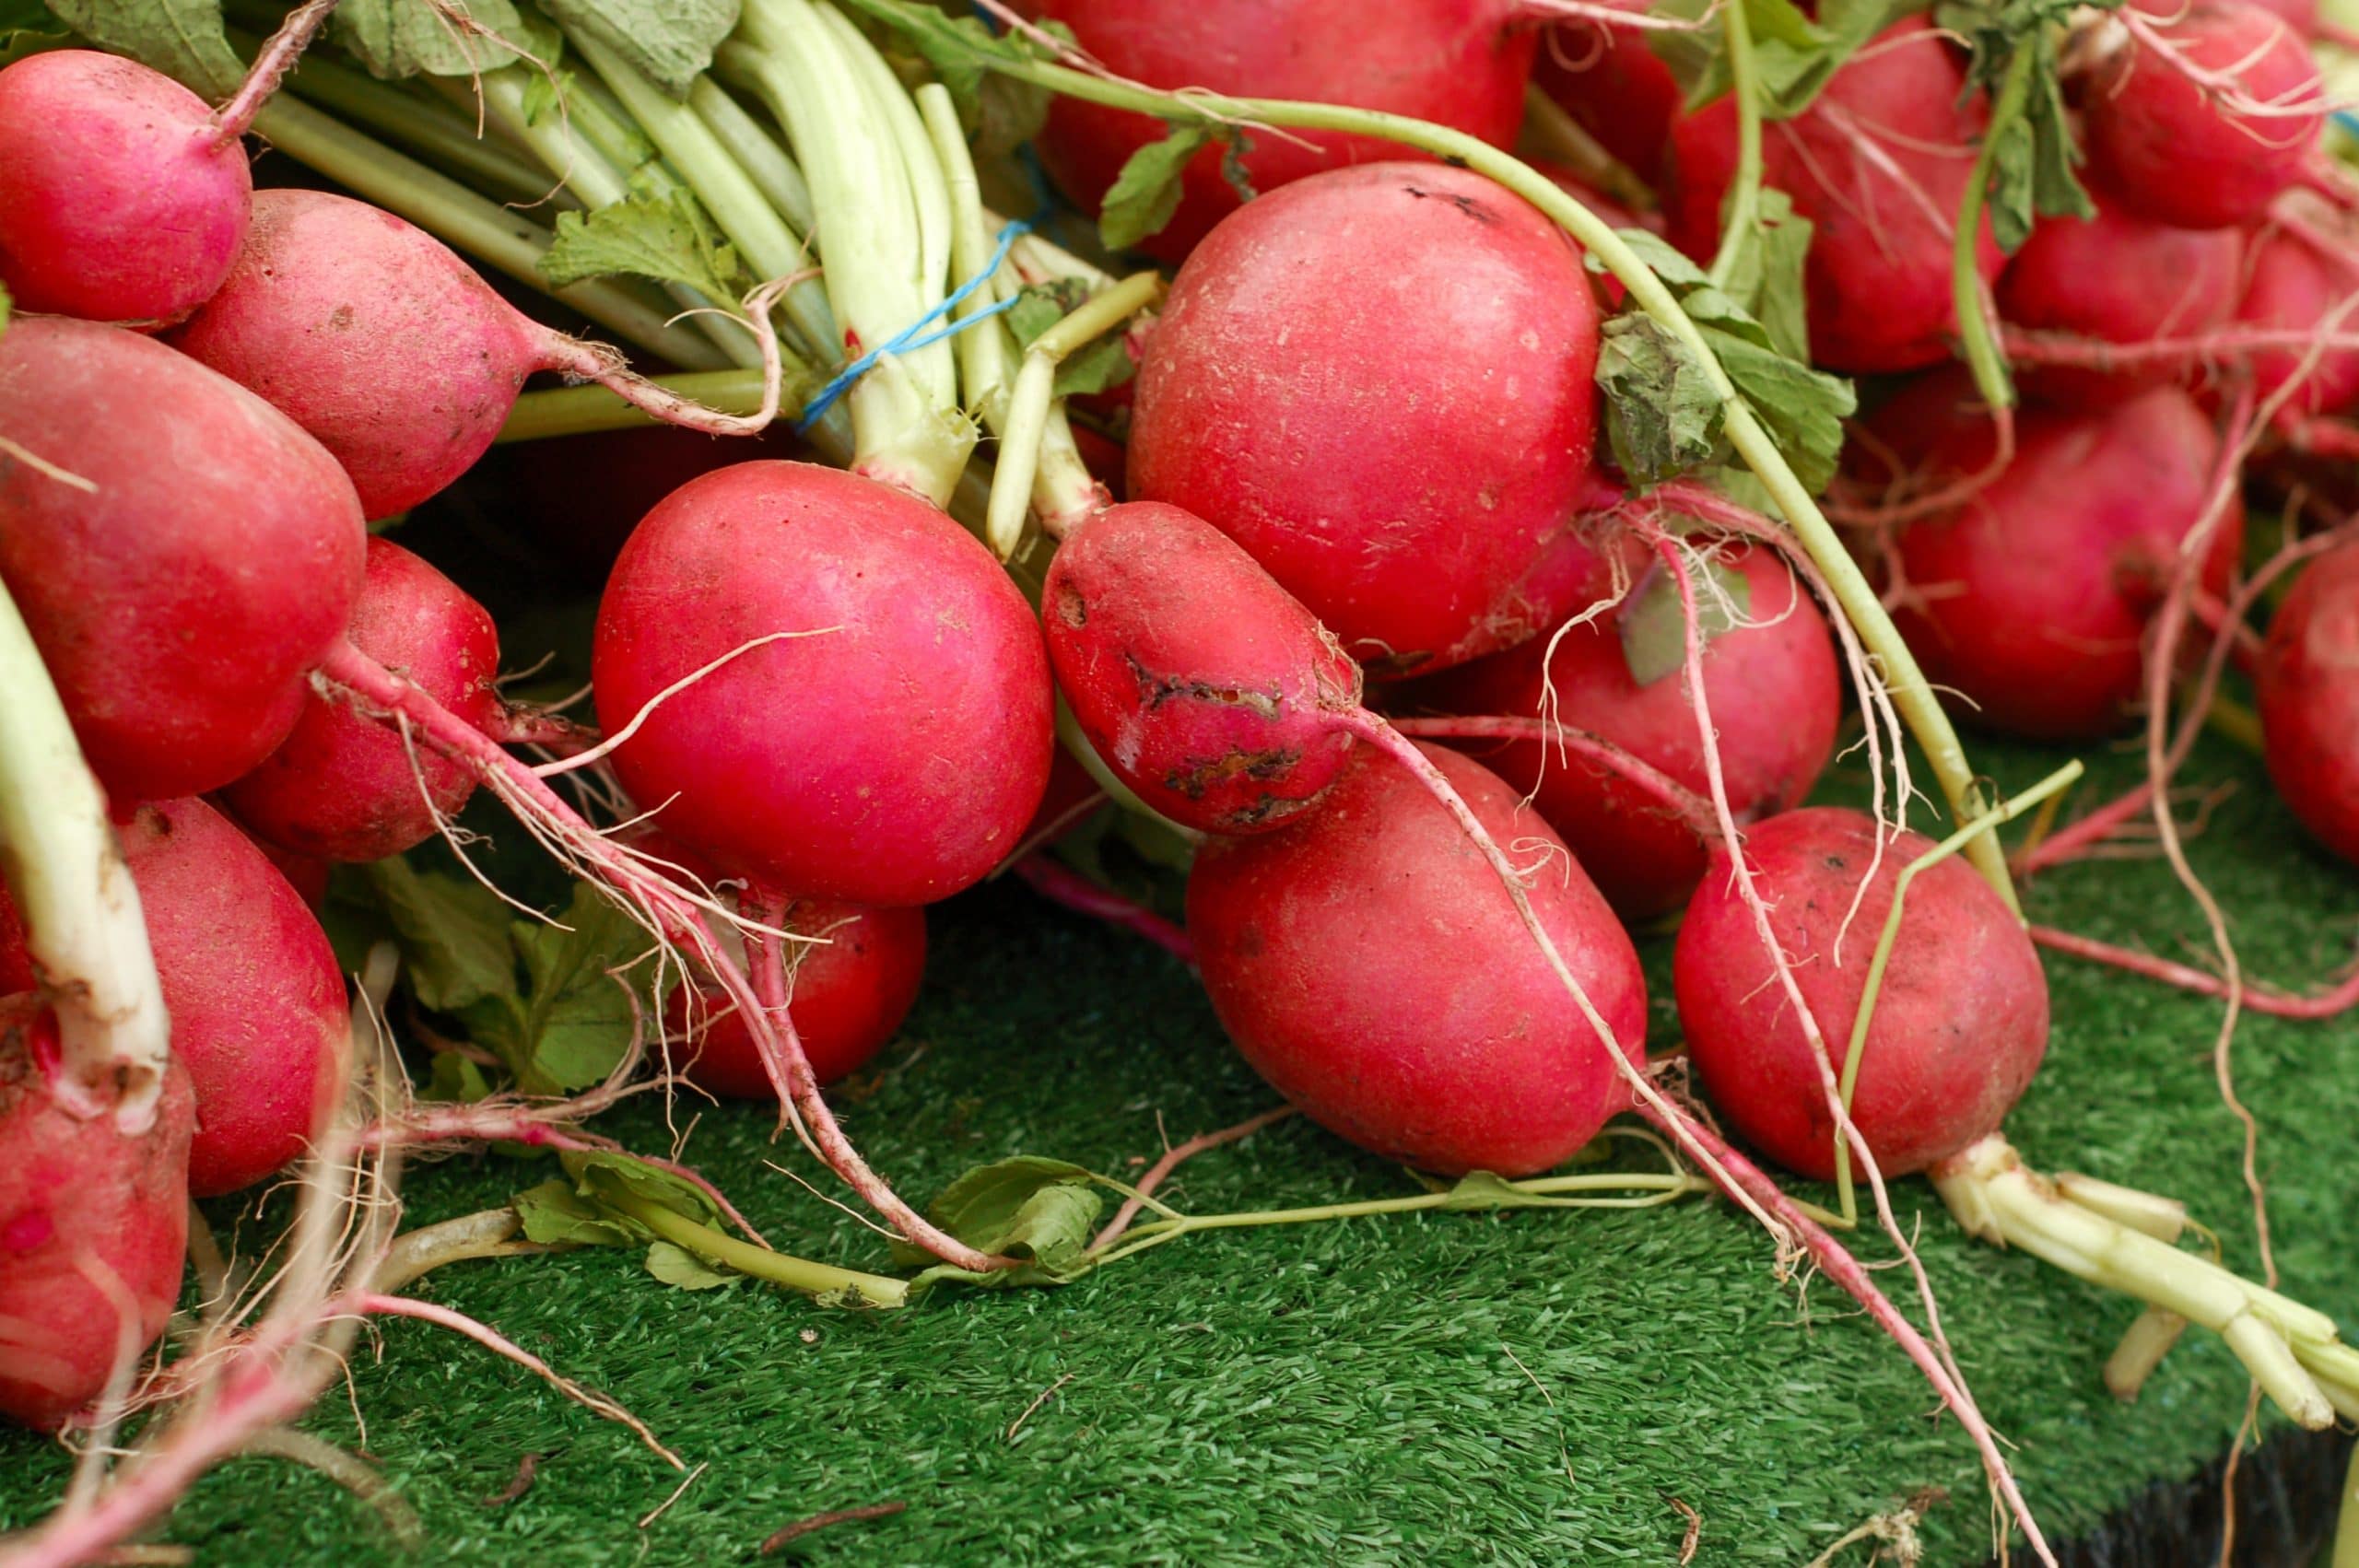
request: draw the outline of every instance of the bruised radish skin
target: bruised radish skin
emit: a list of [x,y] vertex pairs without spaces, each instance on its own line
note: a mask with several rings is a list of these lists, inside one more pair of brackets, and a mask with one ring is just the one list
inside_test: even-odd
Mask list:
[[[1503,148],[1514,140],[1537,36],[1529,29],[1509,29],[1513,7],[1500,0],[1392,0],[1381,6],[1337,5],[1332,0],[1035,0],[1030,14],[1072,27],[1080,46],[1114,74],[1153,88],[1202,88],[1223,94],[1312,101],[1388,111],[1459,129]],[[1052,179],[1078,205],[1094,213],[1132,153],[1170,133],[1161,120],[1058,95],[1037,143]],[[1239,158],[1252,190],[1262,194],[1325,169],[1416,157],[1383,139],[1324,131],[1254,135]],[[1223,147],[1211,145],[1195,154],[1183,173],[1181,201],[1171,221],[1138,248],[1162,262],[1177,263],[1243,199],[1223,173]]]
[[1179,507],[1133,502],[1104,509],[1062,544],[1051,562],[1043,594],[1043,624],[1057,684],[1091,745],[1151,807],[1172,820],[1206,832],[1238,835],[1273,828],[1314,800],[1333,781],[1353,742],[1339,721],[1360,709],[1361,673],[1312,614],[1230,539]]
[[[1750,586],[1749,623],[1714,635],[1704,649],[1705,680],[1731,808],[1741,824],[1791,809],[1808,796],[1832,755],[1842,708],[1841,675],[1825,617],[1774,554],[1744,547],[1721,556]],[[1616,616],[1609,615],[1450,672],[1416,695],[1461,714],[1543,717],[1543,687],[1553,687],[1556,720],[1612,743],[1699,795],[1709,788],[1695,713],[1683,673],[1639,685],[1631,674]],[[1704,872],[1708,848],[1663,802],[1621,776],[1532,742],[1459,743],[1532,802],[1619,915],[1630,920],[1661,915],[1684,904]]]
[[[922,908],[865,909],[847,905],[804,900],[789,909],[789,927],[803,935],[826,938],[825,943],[796,943],[789,959],[790,1018],[820,1085],[835,1082],[866,1064],[898,1032],[921,989],[927,951],[926,918]],[[680,1065],[688,1081],[719,1096],[774,1103],[776,1094],[745,1020],[733,1011],[713,1011],[693,1035]],[[708,1007],[721,1008],[719,999],[707,996]]]
[[932,903],[978,881],[1015,847],[1044,792],[1052,745],[1051,686],[1039,626],[1025,600],[981,544],[922,501],[880,483],[814,465],[757,461],[713,473],[681,487],[645,518],[618,559],[600,606],[593,649],[593,682],[601,727],[616,735],[665,688],[763,637],[797,634],[745,650],[655,707],[612,755],[616,775],[662,829],[734,874],[802,895],[886,907]]
[[[2184,538],[2201,520],[2219,457],[2217,433],[2190,398],[2176,389],[2158,389],[2105,412],[2080,415],[2036,410],[2018,414],[2014,461],[1952,511],[1907,524],[1895,541],[1906,591],[1894,617],[1931,681],[1960,695],[1975,721],[2009,733],[2053,740],[2095,739],[2120,729],[2143,689],[2142,638]],[[1995,450],[1992,426],[1979,419],[1965,422],[1936,446],[1928,462],[1936,475],[1970,475],[1986,470]],[[2241,544],[2242,505],[2232,498],[2203,574],[2212,592],[2222,592]]]
[[[1922,17],[1910,17],[1888,28],[1833,76],[1819,99],[1797,118],[1764,126],[1765,183],[1790,193],[1796,212],[1814,225],[1805,274],[1812,359],[1826,368],[1857,373],[1902,371],[1933,366],[1952,357],[1955,328],[1951,239],[1986,116],[1981,97],[1963,100],[1964,74],[1938,31]],[[1708,262],[1718,243],[1721,206],[1738,158],[1734,102],[1725,98],[1673,127],[1666,192],[1669,238],[1690,256]],[[1985,282],[1997,277],[2004,261],[1986,221],[1978,235],[1977,264]]]
[[229,275],[248,224],[253,195],[247,154],[239,137],[223,132],[208,105],[179,83],[142,64],[93,51],[62,50],[27,56],[0,71],[0,277],[19,310],[144,325],[176,322],[203,303]]
[[2200,228],[2242,226],[2259,219],[2277,194],[2299,182],[2318,151],[2326,98],[2318,69],[2294,29],[2269,9],[2231,0],[2208,0],[2173,18],[2149,23],[2161,42],[2189,66],[2232,79],[2237,94],[2270,111],[2236,107],[2176,66],[2147,41],[2130,37],[2098,62],[2082,103],[2083,140],[2091,169],[2130,208],[2162,222]]
[[1233,538],[1338,637],[1352,656],[1391,674],[1438,668],[1521,641],[1573,608],[1534,595],[1553,549],[1578,548],[1569,521],[1590,492],[1599,315],[1577,248],[1534,210],[1490,181],[1451,168],[1389,163],[1318,174],[1258,199],[1223,222],[1181,268],[1141,368],[1129,449],[1130,495],[1185,508]]
[[332,457],[283,415],[240,386],[149,338],[118,328],[53,317],[22,317],[0,339],[0,438],[97,487],[85,491],[0,448],[0,574],[25,615],[88,761],[119,806],[208,791],[251,771],[293,728],[308,692],[303,679],[346,625],[361,585],[366,532],[352,487]]
[[[342,704],[312,692],[292,732],[273,755],[223,792],[223,802],[245,827],[283,848],[317,860],[363,862],[399,853],[424,841],[464,806],[475,785],[468,767]],[[494,684],[499,655],[496,629],[484,608],[421,557],[380,536],[368,540],[365,581],[346,635],[362,652],[401,672],[465,723],[481,730],[500,708]]]
[[[1356,750],[1320,809],[1263,836],[1214,841],[1199,855],[1188,883],[1188,924],[1207,990],[1225,1027],[1258,1072],[1315,1120],[1368,1151],[1446,1175],[1481,1169],[1513,1177],[1553,1168],[1587,1142],[1625,1101],[1620,1081],[1591,1029],[1534,946],[1491,868],[1423,782],[1396,762],[1365,746]],[[1541,921],[1633,1062],[1643,1059],[1645,981],[1630,942],[1567,850],[1498,778],[1457,753],[1421,747],[1499,840],[1554,850],[1529,890]]]
[[[2049,1023],[2047,986],[2035,948],[2001,900],[1965,862],[1953,857],[1915,876],[1867,1036],[1850,1113],[1887,1179],[1919,1171],[1997,1129],[2032,1079],[2044,1055]],[[1690,1059],[1710,1102],[1746,1141],[1791,1172],[1823,1181],[1834,1175],[1834,1128],[1813,1049],[1779,986],[1722,848],[1689,903],[1673,954],[1674,989]],[[1821,807],[1780,814],[1748,830],[1743,846],[1804,998],[1839,1075],[1900,870],[1933,847],[1915,833],[1887,843],[1863,898],[1853,898],[1874,860],[1876,823],[1858,811]]]
[[[179,1293],[185,1255],[193,1097],[187,1072],[175,1061],[168,1063],[154,1125],[147,1133],[126,1137],[108,1116],[83,1120],[60,1108],[54,1094],[60,1068],[53,1020],[23,998],[0,1005],[0,1414],[38,1429],[53,1430],[100,1397],[125,1346],[143,1350],[163,1331]],[[137,1321],[125,1329],[116,1294],[102,1287],[100,1269],[110,1271],[136,1305]]]
[[2257,684],[2267,765],[2282,800],[2319,841],[2347,860],[2359,864],[2359,545],[2346,544],[2321,556],[2305,570],[2271,623]]

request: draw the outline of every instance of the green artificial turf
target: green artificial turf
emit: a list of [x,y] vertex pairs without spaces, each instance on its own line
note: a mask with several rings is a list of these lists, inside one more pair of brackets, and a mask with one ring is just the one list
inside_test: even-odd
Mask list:
[[[809,1563],[1672,1562],[1688,1505],[1702,1517],[1700,1564],[1802,1562],[1864,1518],[1930,1485],[1950,1493],[1922,1528],[1934,1564],[1979,1562],[1991,1544],[1975,1455],[1907,1363],[1830,1285],[1780,1286],[1763,1238],[1729,1208],[1698,1200],[1657,1211],[1441,1214],[1190,1237],[1058,1291],[945,1295],[898,1316],[834,1313],[752,1285],[696,1294],[659,1287],[625,1251],[456,1266],[421,1285],[628,1405],[702,1472],[668,1513],[639,1527],[679,1480],[625,1433],[446,1333],[396,1322],[353,1371],[353,1405],[331,1397],[308,1424],[367,1453],[419,1512],[432,1561],[557,1565],[740,1562],[782,1524],[825,1510],[901,1501],[905,1513],[810,1535],[788,1550]],[[974,1164],[1031,1151],[1126,1175],[1171,1138],[1239,1122],[1273,1099],[1229,1049],[1183,970],[1155,949],[995,887],[940,911],[931,986],[903,1036],[840,1101],[851,1133],[905,1192],[926,1196]],[[2039,1265],[1965,1242],[1920,1181],[1895,1189],[1935,1278],[1957,1352],[2050,1535],[2071,1538],[2158,1480],[2183,1478],[2224,1452],[2245,1407],[2245,1378],[2213,1340],[2191,1333],[2133,1407],[2103,1393],[2097,1366],[2135,1310]],[[2073,962],[2051,960],[2056,1024],[2048,1066],[2010,1125],[2030,1158],[2183,1196],[2247,1268],[2256,1260],[2236,1131],[2212,1082],[2215,1005]],[[2249,1021],[2236,1047],[2239,1087],[2259,1117],[2280,1263],[2290,1291],[2359,1327],[2359,1253],[2351,1237],[2359,1136],[2359,1024]],[[2212,746],[2189,777],[2236,785],[2195,849],[2255,972],[2299,982],[2339,968],[2359,935],[2359,877],[2301,844],[2249,761]],[[164,1532],[212,1564],[370,1565],[405,1561],[370,1512],[325,1480],[278,1459],[242,1458],[203,1481]],[[1205,1212],[1413,1191],[1404,1175],[1295,1119],[1187,1165],[1168,1196]],[[828,1185],[801,1151],[769,1142],[769,1116],[739,1106],[701,1116],[687,1151],[784,1249],[874,1269],[883,1243],[762,1162],[774,1157]],[[2053,873],[2031,892],[2035,918],[2175,953],[2201,935],[2196,913],[2158,863],[2112,863]],[[420,1223],[500,1202],[547,1167],[480,1155],[410,1170],[406,1194]],[[28,1523],[55,1497],[65,1471],[55,1448],[20,1433],[0,1438],[0,1527]],[[2007,784],[2027,784],[2057,758],[1982,746],[1977,759]],[[604,1129],[650,1150],[665,1143],[653,1108],[610,1117]],[[1660,938],[1650,941],[1659,1047],[1675,1038]],[[529,1492],[495,1505],[526,1454],[543,1457]]]

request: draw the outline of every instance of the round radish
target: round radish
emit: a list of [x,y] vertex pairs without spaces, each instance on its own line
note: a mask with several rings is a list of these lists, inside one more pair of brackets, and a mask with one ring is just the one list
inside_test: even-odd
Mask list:
[[[467,766],[315,692],[288,739],[255,769],[225,790],[222,801],[247,828],[286,849],[323,861],[368,861],[396,854],[429,837],[464,806],[475,785]],[[494,685],[499,654],[496,630],[484,608],[430,565],[381,537],[368,540],[366,579],[346,635],[362,652],[405,673],[461,720],[481,729],[500,707]]]
[[[126,1344],[142,1350],[161,1333],[177,1301],[184,1264],[189,1191],[186,1177],[193,1106],[188,1076],[177,1062],[168,1064],[155,1123],[146,1134],[125,1137],[109,1116],[79,1119],[59,1106],[53,1091],[60,1071],[53,1018],[29,1007],[0,1006],[0,1414],[41,1430],[57,1428],[102,1394]],[[128,1292],[139,1316],[133,1325],[122,1322],[121,1292]],[[106,1289],[100,1269],[111,1273],[120,1291]]]
[[[1960,694],[1977,720],[2011,733],[2048,739],[2091,739],[2118,729],[2142,691],[2142,636],[2185,537],[2200,522],[2215,478],[2220,442],[2211,424],[2187,393],[2165,387],[2101,412],[2074,415],[2028,409],[2017,415],[2014,460],[1955,509],[1905,526],[1895,543],[1903,596],[1895,619],[1931,682]],[[1989,421],[1970,417],[1937,444],[1929,463],[1939,476],[1977,474],[1987,469],[1996,449]],[[2241,505],[2232,497],[2207,563],[2206,581],[2218,592],[2241,544]]]
[[1038,621],[985,547],[922,501],[879,483],[813,465],[757,461],[716,472],[681,487],[647,516],[621,554],[598,610],[593,674],[598,716],[609,735],[645,717],[613,755],[617,776],[665,832],[727,869],[799,895],[890,907],[935,901],[974,883],[1012,849],[1044,792],[1052,743],[1051,687]]
[[[1704,649],[1705,677],[1730,803],[1740,824],[1790,809],[1808,795],[1831,756],[1842,707],[1840,676],[1830,632],[1818,608],[1772,552],[1740,547],[1721,556],[1749,585],[1748,622],[1713,636]],[[1450,672],[1425,695],[1456,713],[1541,717],[1600,736],[1698,793],[1708,789],[1701,740],[1683,673],[1639,683],[1633,675],[1621,625],[1640,599],[1635,593],[1621,611]],[[1679,907],[1704,872],[1707,845],[1661,802],[1618,776],[1534,742],[1460,743],[1532,802],[1618,913],[1637,919]]]
[[2345,544],[2322,556],[2306,568],[2271,622],[2257,685],[2267,763],[2277,790],[2295,816],[2323,843],[2344,859],[2359,863],[2359,546]]
[[2129,208],[2162,222],[2191,228],[2237,227],[2259,219],[2277,194],[2296,183],[2317,154],[2327,101],[2318,71],[2294,29],[2269,9],[2231,0],[2205,0],[2174,18],[2146,22],[2152,39],[2126,37],[2098,63],[2083,102],[2083,142],[2091,169]]
[[346,626],[361,583],[365,532],[351,486],[330,455],[277,411],[229,380],[151,339],[115,327],[40,316],[15,321],[0,341],[0,576],[24,613],[92,767],[121,804],[205,792],[245,774],[288,734],[306,697],[303,678]]
[[[846,905],[804,900],[789,909],[789,925],[802,935],[827,938],[825,943],[793,943],[789,948],[790,1019],[820,1085],[835,1082],[862,1067],[896,1034],[920,991],[926,954],[926,919],[923,908],[866,909]],[[715,1011],[695,1030],[680,1065],[689,1081],[717,1095],[769,1102],[777,1097],[745,1021],[734,1011]],[[719,1008],[719,999],[707,993],[707,1007]]]
[[[1035,0],[1033,15],[1070,26],[1081,46],[1115,75],[1149,86],[1337,104],[1387,111],[1450,126],[1502,146],[1514,140],[1536,35],[1508,27],[1513,7],[1497,0],[1395,0],[1382,6],[1338,6],[1331,0]],[[1133,152],[1170,134],[1159,120],[1061,95],[1053,99],[1038,145],[1052,178],[1078,205],[1095,211]],[[1254,134],[1238,158],[1253,191],[1263,193],[1326,168],[1416,156],[1379,138],[1318,131]],[[1182,199],[1173,219],[1140,248],[1175,263],[1243,199],[1224,171],[1224,148],[1210,146],[1197,153],[1184,172]]]
[[[2346,338],[2359,332],[2359,271],[2350,255],[2325,255],[2309,238],[2271,227],[2256,233],[2250,240],[2246,279],[2235,313],[2237,327],[2324,337],[2329,333]],[[2359,352],[2347,347],[2318,351],[2315,345],[2262,348],[2249,357],[2257,397],[2271,398],[2298,375],[2302,385],[2287,397],[2284,407],[2303,415],[2341,414],[2359,403]]]
[[[1481,1168],[1512,1177],[1552,1168],[1590,1141],[1623,1101],[1620,1082],[1592,1030],[1534,947],[1491,869],[1423,782],[1392,759],[1359,747],[1319,811],[1254,838],[1215,840],[1198,856],[1188,883],[1188,924],[1207,990],[1224,1026],[1263,1078],[1320,1124],[1374,1153],[1448,1175]],[[1497,838],[1555,852],[1529,889],[1542,922],[1632,1060],[1642,1060],[1647,1011],[1644,977],[1630,942],[1567,850],[1498,778],[1454,752],[1422,748]]]
[[[2045,977],[2028,936],[1997,895],[1964,862],[1953,857],[1914,878],[1865,1041],[1850,1112],[1886,1177],[1917,1172],[1997,1129],[2034,1075],[2045,1052],[2049,1019]],[[1688,905],[1674,953],[1673,983],[1690,1059],[1707,1095],[1743,1138],[1787,1169],[1823,1181],[1834,1174],[1834,1129],[1818,1065],[1807,1036],[1773,969],[1722,848]],[[1860,812],[1824,807],[1788,813],[1750,828],[1743,846],[1803,996],[1839,1075],[1900,870],[1932,847],[1914,833],[1887,843],[1864,895],[1854,899],[1873,861],[1878,825]]]
[[21,310],[142,325],[176,322],[204,302],[227,277],[246,229],[253,195],[246,151],[237,132],[223,126],[208,105],[176,81],[132,61],[83,49],[31,54],[0,70],[0,279]]
[[1130,494],[1185,508],[1238,541],[1359,658],[1390,673],[1438,668],[1520,641],[1575,606],[1543,603],[1533,580],[1571,541],[1571,520],[1590,491],[1599,314],[1577,248],[1534,210],[1488,181],[1451,168],[1389,163],[1318,174],[1258,200],[1225,220],[1181,268],[1142,367],[1129,450]]

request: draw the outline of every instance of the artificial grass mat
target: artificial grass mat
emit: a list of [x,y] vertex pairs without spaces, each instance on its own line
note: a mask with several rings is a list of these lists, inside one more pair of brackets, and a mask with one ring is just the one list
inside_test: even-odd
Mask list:
[[[1932,1564],[1980,1562],[1992,1544],[1974,1451],[1902,1356],[1831,1285],[1779,1286],[1763,1237],[1728,1206],[1693,1201],[1657,1211],[1445,1213],[1191,1236],[1056,1291],[948,1294],[898,1315],[831,1312],[752,1284],[695,1294],[659,1286],[622,1250],[452,1266],[417,1288],[482,1318],[642,1416],[701,1473],[668,1512],[639,1527],[681,1480],[634,1442],[509,1365],[431,1328],[397,1322],[306,1423],[334,1442],[360,1445],[422,1515],[428,1561],[559,1564],[740,1562],[782,1524],[826,1510],[901,1501],[906,1512],[804,1536],[787,1551],[808,1563],[1674,1562],[1691,1507],[1703,1522],[1696,1563],[1797,1563],[1923,1487],[1948,1492],[1919,1528]],[[938,910],[930,987],[901,1037],[838,1100],[852,1135],[906,1194],[922,1199],[970,1166],[1018,1152],[1055,1154],[1122,1176],[1170,1139],[1236,1123],[1274,1101],[1230,1049],[1184,970],[1157,951],[1000,885]],[[2130,1407],[2104,1393],[2097,1368],[2135,1310],[2034,1261],[1966,1242],[1921,1180],[1895,1188],[1934,1277],[1956,1352],[2051,1539],[2083,1536],[2155,1483],[2192,1477],[2226,1451],[2246,1407],[2246,1378],[2213,1338],[2193,1330]],[[2218,1005],[2051,955],[2056,1027],[2047,1067],[2009,1126],[2028,1158],[2182,1196],[2247,1270],[2258,1267],[2236,1125],[2220,1103],[2208,1057]],[[2359,1130],[2359,1023],[2245,1022],[2235,1054],[2239,1089],[2262,1123],[2260,1157],[2286,1289],[2359,1329],[2359,1251],[2351,1245]],[[2302,843],[2250,760],[2212,745],[2185,777],[2237,784],[2193,849],[2257,975],[2303,984],[2341,966],[2359,930],[2359,876]],[[379,1564],[409,1560],[367,1509],[322,1478],[276,1459],[241,1458],[204,1480],[161,1533],[213,1564]],[[769,1168],[773,1158],[839,1191],[755,1106],[702,1111],[687,1152],[782,1249],[879,1268],[883,1241]],[[1165,1196],[1198,1211],[1304,1204],[1413,1191],[1404,1175],[1295,1118],[1185,1165]],[[2202,937],[2198,915],[2158,861],[2068,867],[2029,890],[2033,918],[2176,954]],[[482,1154],[408,1170],[411,1223],[499,1203],[547,1167]],[[55,1447],[19,1433],[0,1437],[0,1527],[29,1523],[59,1494],[66,1467]],[[2028,784],[2058,758],[1980,744],[1977,758],[2007,784]],[[638,1149],[667,1146],[660,1112],[645,1105],[600,1124]],[[1663,938],[1649,941],[1659,1049],[1675,1039]],[[531,1489],[498,1504],[526,1454],[542,1457]],[[2135,771],[2115,756],[2083,804]]]

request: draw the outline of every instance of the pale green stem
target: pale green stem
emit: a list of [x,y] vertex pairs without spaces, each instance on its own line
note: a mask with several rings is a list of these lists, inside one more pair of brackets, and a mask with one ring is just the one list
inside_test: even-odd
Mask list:
[[1565,168],[1605,195],[1639,212],[1658,206],[1657,194],[1637,174],[1609,151],[1552,98],[1537,86],[1526,87],[1524,143]]
[[2018,46],[2000,83],[1963,199],[1953,240],[1953,296],[1960,342],[1981,399],[1993,410],[2012,408],[2018,399],[2002,355],[1990,333],[1986,294],[1978,265],[1978,244],[1989,186],[1994,175],[1998,150],[2011,127],[2022,117],[2031,83],[2035,51],[2026,44]]
[[[151,1127],[169,1058],[169,1023],[136,890],[115,840],[103,791],[82,757],[69,719],[14,600],[0,583],[0,688],[9,695],[0,708],[0,877],[13,899],[43,998],[54,1010],[64,1070],[53,1088],[58,1104],[83,1119],[107,1115],[128,1135]],[[92,481],[48,467],[38,454],[9,449],[24,486],[92,488]]]
[[2134,1399],[2156,1367],[2183,1334],[2189,1320],[2176,1313],[2151,1306],[2142,1312],[2123,1336],[2103,1367],[2102,1378],[2108,1391],[2124,1401]]
[[[1847,1124],[1872,1016],[1903,918],[1907,894],[1917,876],[2069,787],[2084,773],[2083,764],[2074,758],[2030,788],[1978,816],[1903,868],[1895,879],[1892,903],[1872,958],[1841,1070],[1837,1091]],[[1848,1223],[1857,1217],[1848,1139],[1839,1130],[1834,1139],[1838,1211]]]
[[[286,82],[296,94],[403,144],[441,168],[455,170],[503,200],[533,205],[554,196],[552,179],[505,145],[477,135],[473,123],[443,103],[348,69],[315,53],[305,57]],[[229,41],[243,53],[251,54],[260,41],[232,29]]]
[[[1156,301],[1165,285],[1157,273],[1139,273],[1088,298],[1038,336],[1027,347],[1010,403],[993,475],[987,540],[1003,561],[1013,556],[1022,542],[1027,509],[1036,498],[1035,481],[1059,367],[1066,357]],[[1104,504],[1104,491],[1082,471],[1087,487],[1077,495],[1058,494],[1043,510],[1042,522],[1051,537],[1061,537]]]
[[[983,219],[980,186],[954,100],[946,88],[935,82],[917,88],[916,99],[945,177],[952,215],[952,265],[961,281],[974,276],[989,263],[995,245]],[[954,338],[960,368],[962,401],[968,412],[980,417],[995,431],[1003,428],[1009,392],[1005,330],[996,322],[986,322]],[[996,277],[985,280],[956,310],[956,318],[964,322],[998,302],[1000,295]]]
[[[521,395],[495,440],[505,443],[640,427],[663,422],[602,387],[587,385],[538,391]],[[753,369],[726,369],[653,378],[653,383],[668,392],[726,414],[749,415],[760,409],[763,393],[763,373]],[[791,417],[813,386],[810,371],[791,369],[780,401],[780,417]]]
[[1724,288],[1748,248],[1755,244],[1758,206],[1763,181],[1762,120],[1757,69],[1745,5],[1732,1],[1722,7],[1727,55],[1731,74],[1731,93],[1738,116],[1738,155],[1723,219],[1723,231],[1708,275],[1715,286]]
[[757,1246],[609,1185],[602,1189],[603,1199],[660,1237],[710,1262],[720,1264],[740,1273],[818,1297],[851,1291],[871,1305],[897,1308],[906,1304],[909,1287],[903,1280],[850,1270]]
[[691,86],[688,104],[719,138],[773,207],[801,237],[812,235],[816,223],[809,188],[784,148],[762,123],[710,76],[699,76]]

